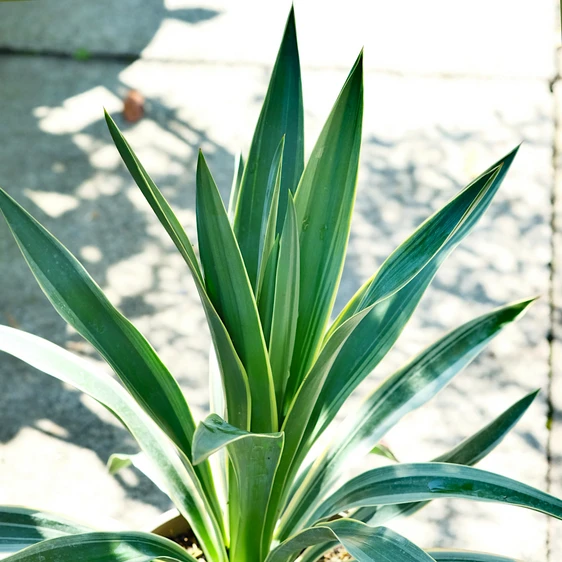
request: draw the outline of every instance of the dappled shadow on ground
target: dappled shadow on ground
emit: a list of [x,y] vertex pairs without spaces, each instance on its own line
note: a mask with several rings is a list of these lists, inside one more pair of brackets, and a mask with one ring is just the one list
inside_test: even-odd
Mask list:
[[[66,60],[38,54],[32,57],[3,56],[0,72],[0,111],[5,141],[0,157],[0,184],[46,226],[82,261],[96,281],[104,288],[127,318],[146,319],[152,341],[168,356],[180,349],[189,356],[189,362],[201,371],[206,368],[202,314],[192,314],[192,323],[182,327],[186,304],[178,307],[178,300],[188,300],[187,310],[194,308],[195,295],[186,295],[189,289],[186,269],[159,231],[155,235],[150,213],[131,196],[132,182],[119,162],[115,149],[106,157],[111,141],[104,122],[102,109],[109,99],[117,110],[115,118],[126,133],[132,127],[120,118],[120,101],[130,87],[120,78],[128,66],[118,61]],[[78,392],[4,355],[0,368],[0,444],[10,444],[24,428],[31,428],[52,438],[92,450],[104,464],[113,452],[134,452],[137,447],[125,428],[98,415]],[[4,223],[0,227],[1,266],[5,283],[0,300],[0,322],[40,335],[81,355],[98,358],[94,351],[58,317],[35,283]],[[188,153],[173,154],[153,143],[150,157],[161,161],[157,171],[159,184],[177,211],[193,212],[194,166],[198,147],[206,145],[215,160],[226,161],[231,169],[234,156],[207,136],[206,131],[193,126],[157,97],[146,97],[147,119],[159,135],[173,137],[179,145],[193,148]],[[144,4],[123,23],[125,32],[135,34],[139,51],[149,43],[165,17],[193,25],[216,17],[219,12],[202,7],[168,11],[160,0]],[[129,479],[117,475],[117,479],[130,499],[152,504],[160,510],[169,507],[169,501],[144,477]],[[94,25],[98,17],[107,22],[108,14],[101,3],[86,8],[79,19],[74,8],[73,21],[79,26]],[[37,14],[15,6],[0,25],[7,25],[11,16],[22,25],[37,20]],[[39,19],[55,18],[64,5],[44,2]],[[194,382],[182,375],[178,377],[188,393]],[[123,10],[112,3],[105,7],[121,18]],[[205,408],[205,397],[195,401],[195,410]],[[161,320],[154,319],[157,310]]]

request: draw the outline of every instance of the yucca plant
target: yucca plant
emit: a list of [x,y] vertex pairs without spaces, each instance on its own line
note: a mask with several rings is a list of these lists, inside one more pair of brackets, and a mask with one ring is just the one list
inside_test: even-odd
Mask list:
[[[238,163],[228,212],[201,152],[196,167],[196,205],[199,257],[174,213],[108,114],[108,128],[124,163],[190,269],[208,321],[217,368],[210,371],[212,413],[197,426],[181,389],[144,337],[114,307],[71,253],[4,191],[0,191],[0,208],[35,278],[60,315],[101,353],[119,380],[39,337],[6,326],[0,327],[0,349],[86,393],[109,409],[133,435],[143,452],[133,457],[113,456],[112,470],[133,461],[164,489],[190,525],[208,562],[312,562],[339,543],[358,561],[500,561],[498,556],[447,550],[423,550],[383,525],[397,517],[412,515],[434,498],[454,497],[519,505],[562,519],[562,501],[517,481],[472,467],[501,441],[533,401],[536,391],[523,397],[489,424],[431,462],[401,464],[393,461],[341,483],[341,476],[348,459],[375,452],[392,457],[379,440],[408,413],[429,401],[505,327],[521,315],[533,299],[512,303],[477,318],[448,333],[383,382],[341,426],[322,453],[311,458],[311,448],[334,420],[342,405],[392,347],[442,262],[473,228],[491,202],[509,168],[517,149],[489,168],[424,223],[395,250],[330,323],[345,256],[354,201],[360,149],[363,106],[362,54],[358,56],[305,166],[303,150],[303,104],[294,16],[291,12],[245,165]],[[9,507],[0,510],[0,547],[16,561],[194,560],[184,549],[169,540],[149,533],[98,532],[33,510]]]

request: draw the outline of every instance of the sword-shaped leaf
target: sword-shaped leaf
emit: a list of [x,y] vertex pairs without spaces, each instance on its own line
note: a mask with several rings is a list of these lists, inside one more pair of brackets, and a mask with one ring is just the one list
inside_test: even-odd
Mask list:
[[277,426],[276,405],[270,366],[255,299],[239,248],[218,190],[201,152],[198,160],[196,202],[197,225],[202,267],[204,272],[206,292],[225,325],[247,374],[251,397],[251,429],[257,432],[270,432],[275,430]]
[[283,175],[279,198],[278,218],[281,223],[285,216],[288,193],[295,190],[304,167],[304,136],[302,92],[298,49],[294,13],[291,9],[268,89],[253,137],[241,183],[234,223],[234,229],[248,273],[251,284],[255,288],[258,272],[260,238],[263,234],[261,226],[266,207],[266,192],[271,163],[281,138],[285,135],[285,146],[282,163]]
[[467,466],[442,463],[405,463],[377,468],[366,472],[350,480],[325,500],[311,516],[309,520],[314,521],[331,516],[351,508],[372,505],[383,505],[431,500],[439,498],[462,498],[480,501],[495,502],[523,507],[550,515],[558,519],[562,519],[562,500],[515,480],[490,472]]
[[240,186],[245,166],[243,157],[240,152],[235,159],[235,164],[233,178],[229,200],[228,209],[228,215],[231,222],[233,223],[237,205],[238,201]]
[[260,289],[257,295],[258,309],[259,313],[265,340],[269,341],[271,337],[271,330],[275,298],[275,294],[277,267],[280,241],[280,236],[277,235],[272,247],[266,263],[263,279]]
[[[472,466],[477,463],[499,445],[503,439],[514,426],[532,403],[538,392],[534,391],[518,401],[490,423],[449,451],[435,458],[431,462],[442,462]],[[415,502],[413,503],[361,508],[354,512],[353,517],[370,525],[382,525],[397,517],[409,516],[415,513],[425,506],[429,502]]]
[[283,137],[280,142],[272,161],[265,197],[265,205],[264,214],[262,218],[262,227],[259,239],[258,272],[255,290],[256,295],[260,294],[270,254],[275,243],[277,230],[277,219],[282,173],[282,162],[284,149],[285,137]]
[[[404,241],[384,262],[377,273],[362,286],[337,318],[330,330],[331,331],[354,313],[391,294],[414,278],[435,256],[439,252],[449,249],[460,242],[473,227],[487,208],[508,171],[519,147],[517,147],[489,168],[474,180],[445,206],[422,223],[411,236]],[[399,284],[395,278],[401,279]]]
[[[448,204],[422,224],[414,234],[387,259],[377,274],[360,289],[329,330],[329,334],[356,310],[383,299],[364,320],[342,350],[326,380],[324,387],[312,414],[303,443],[309,448],[332,421],[347,398],[386,355],[397,339],[416,308],[421,298],[444,260],[472,229],[489,206],[517,152],[516,148],[476,179]],[[406,256],[411,253],[416,253],[410,265]],[[449,219],[449,213],[456,218],[456,222]],[[413,274],[413,279],[400,288]]]
[[[206,315],[226,393],[228,416],[230,422],[240,427],[249,427],[250,419],[250,395],[246,373],[231,340],[230,336],[207,293],[201,271],[191,243],[184,230],[168,203],[140,162],[132,149],[110,116],[106,112],[106,121],[115,145],[134,180],[183,257],[191,272]],[[212,496],[212,487],[206,483],[210,478],[206,465],[199,465],[198,472],[205,472],[202,478],[209,495]],[[217,503],[214,499],[213,503],[215,511],[220,512]]]
[[292,355],[294,347],[298,313],[300,270],[300,261],[298,231],[296,212],[292,195],[290,193],[286,217],[280,240],[272,320],[271,335],[269,341],[269,353],[280,421],[282,420],[283,410],[283,398],[289,374]]
[[295,205],[299,224],[301,264],[307,264],[301,268],[299,307],[296,341],[287,390],[287,405],[291,401],[318,353],[325,328],[330,316],[341,276],[349,234],[350,225],[355,196],[362,126],[363,104],[363,58],[361,53],[351,71],[320,134],[304,171],[295,195]]
[[189,457],[191,450],[191,442],[195,426],[191,413],[184,396],[176,381],[163,364],[154,350],[142,335],[109,301],[99,287],[73,255],[53,236],[4,191],[0,189],[0,209],[24,257],[41,288],[60,315],[100,352],[138,402]]

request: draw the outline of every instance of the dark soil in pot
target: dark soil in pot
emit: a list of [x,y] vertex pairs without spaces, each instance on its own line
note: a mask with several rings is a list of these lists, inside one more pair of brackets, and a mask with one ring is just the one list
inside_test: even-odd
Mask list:
[[[173,511],[164,514],[159,523],[152,531],[154,533],[172,540],[187,550],[189,554],[195,558],[198,562],[207,562],[199,545],[195,536],[187,522],[177,512]],[[337,547],[319,559],[318,562],[344,562],[351,561],[352,557],[341,547]]]

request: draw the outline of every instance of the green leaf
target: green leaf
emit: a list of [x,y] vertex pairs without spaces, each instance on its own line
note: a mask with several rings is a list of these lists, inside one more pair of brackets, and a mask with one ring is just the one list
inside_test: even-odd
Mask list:
[[361,53],[351,71],[320,134],[304,171],[295,195],[295,203],[300,231],[300,245],[301,263],[306,264],[301,270],[299,309],[296,342],[287,389],[287,404],[289,404],[318,353],[324,331],[332,309],[342,272],[355,196],[362,126],[363,104],[363,58]]
[[196,205],[198,238],[207,294],[225,325],[246,371],[251,395],[251,429],[256,432],[271,432],[277,428],[277,418],[275,397],[270,366],[255,299],[238,246],[217,188],[201,152],[200,151],[197,169]]
[[279,198],[278,218],[282,222],[286,211],[288,193],[295,190],[304,167],[304,136],[302,92],[294,10],[291,9],[280,48],[271,77],[268,89],[253,137],[242,180],[234,224],[234,229],[252,286],[256,286],[258,271],[259,253],[262,219],[266,210],[266,188],[271,164],[280,139],[285,136],[285,146],[282,163],[283,175]]
[[70,521],[55,514],[20,507],[0,506],[0,553],[3,554],[16,552],[31,545],[47,539],[63,536],[89,532],[94,529]]
[[198,462],[204,460],[210,455],[225,447],[231,460],[237,489],[236,494],[230,498],[230,508],[238,517],[235,535],[231,536],[230,560],[243,562],[254,560],[262,560],[260,554],[263,526],[272,484],[283,447],[284,435],[279,433],[256,434],[241,430],[228,424],[217,415],[211,414],[197,428],[194,440],[194,455]]
[[310,516],[309,521],[316,521],[348,509],[370,505],[382,505],[431,500],[441,497],[469,499],[502,503],[524,507],[562,519],[562,500],[520,482],[497,474],[466,466],[441,463],[404,463],[377,468],[366,472],[352,479],[335,492]]
[[265,340],[270,342],[271,334],[271,329],[273,318],[277,269],[280,241],[280,236],[277,235],[268,257],[261,286],[257,296],[258,307],[260,318]]
[[285,435],[285,444],[275,479],[270,499],[264,537],[265,544],[269,544],[281,509],[285,501],[291,483],[299,466],[295,461],[295,457],[310,416],[312,407],[319,394],[326,376],[340,349],[364,316],[368,313],[368,309],[360,312],[340,326],[326,343],[319,356],[300,388],[282,425],[282,430]]
[[[193,418],[182,391],[177,383],[146,339],[110,302],[99,287],[73,255],[54,237],[5,192],[0,189],[0,208],[25,259],[44,293],[62,318],[97,349],[113,369],[123,383],[143,408],[174,441],[179,448],[190,458],[191,454],[191,442],[195,426]],[[197,471],[217,516],[220,512],[209,467],[202,464]],[[125,151],[126,145],[120,144],[121,148]],[[138,175],[143,171],[139,166]],[[131,163],[135,156],[131,153]]]
[[380,444],[375,445],[369,453],[377,455],[383,457],[394,462],[400,462],[389,447],[382,443],[378,443]]
[[477,463],[490,453],[494,448],[498,446],[506,435],[516,424],[532,403],[540,390],[535,390],[524,397],[515,403],[493,421],[449,451],[433,459],[433,462],[444,462],[456,464],[461,464],[472,465]]
[[[432,462],[447,462],[470,465],[474,464],[489,453],[498,445],[517,422],[530,405],[537,394],[537,390],[529,394],[514,404],[489,424],[448,452],[436,458]],[[430,502],[414,502],[390,505],[362,507],[354,511],[350,516],[354,519],[364,522],[372,526],[382,525],[397,517],[410,516]],[[301,562],[316,562],[322,553],[334,547],[337,543],[329,542],[310,549],[303,556]]]
[[107,468],[109,473],[113,475],[130,466],[134,466],[138,470],[154,483],[160,490],[166,493],[166,484],[162,481],[159,473],[155,471],[151,462],[145,453],[139,452],[141,453],[131,454],[115,453],[110,456],[107,462]]
[[282,162],[284,149],[285,137],[283,137],[280,142],[272,161],[266,192],[264,213],[262,219],[262,226],[259,238],[258,272],[255,289],[255,294],[259,296],[268,264],[268,259],[275,243],[277,228],[277,217],[282,174]]
[[107,468],[110,474],[114,475],[127,468],[134,465],[135,457],[139,454],[133,454],[113,453],[109,458],[107,462]]
[[[142,165],[112,119],[106,112],[106,122],[117,149],[136,183],[186,262],[191,272],[205,312],[213,341],[227,398],[228,419],[232,423],[241,427],[249,427],[250,419],[250,392],[246,373],[231,341],[230,336],[207,294],[199,264],[190,241],[168,203]],[[218,517],[221,511],[215,498],[209,468],[201,464],[197,469],[209,497],[213,498],[213,507]]]
[[0,349],[24,361],[30,365],[84,392],[102,404],[116,416],[131,433],[151,461],[152,469],[164,486],[167,493],[183,516],[188,520],[200,542],[202,548],[211,561],[226,562],[226,554],[224,548],[221,528],[202,489],[192,466],[186,456],[177,449],[161,430],[144,412],[126,390],[109,375],[99,370],[96,366],[41,338],[6,326],[0,326]]
[[473,227],[487,208],[502,182],[518,150],[518,146],[474,180],[447,204],[421,224],[412,235],[403,242],[384,262],[377,273],[363,285],[337,318],[329,333],[353,314],[377,301],[388,297],[412,280],[423,268],[431,262],[438,253],[443,253],[459,243]]
[[437,562],[522,562],[515,559],[491,554],[466,551],[442,549],[430,549],[426,552]]
[[296,529],[301,528],[308,515],[313,512],[340,477],[350,458],[362,458],[405,415],[426,403],[450,382],[452,378],[474,359],[491,340],[507,325],[519,317],[533,299],[506,306],[479,317],[454,330],[424,350],[409,363],[387,379],[347,418],[326,450],[317,458],[285,512],[280,524],[279,538],[283,540]]
[[269,341],[269,353],[279,416],[282,420],[283,399],[290,369],[290,364],[294,347],[298,313],[300,268],[299,239],[296,212],[292,195],[289,193],[289,203],[287,209],[287,214],[280,241],[275,290],[271,334]]
[[244,170],[244,161],[243,157],[240,152],[235,159],[235,164],[232,184],[231,191],[229,199],[228,212],[229,220],[233,223],[239,196],[240,187],[243,174]]
[[140,333],[120,312],[116,310],[82,266],[70,252],[4,191],[0,189],[0,208],[30,268],[42,289],[59,314],[101,353],[117,374],[123,383],[139,403],[189,457],[191,441],[195,426],[190,410],[176,381],[163,364],[151,346]]
[[149,562],[157,558],[182,562],[197,562],[187,551],[172,541],[150,533],[132,532],[109,533],[105,532],[94,532],[83,534],[54,538],[40,542],[4,559],[7,562],[123,562],[131,561],[138,562]]
[[[442,462],[472,466],[477,463],[499,445],[503,439],[514,426],[532,403],[538,392],[534,391],[518,401],[490,423],[449,451],[435,458],[431,462]],[[425,506],[429,502],[415,502],[413,503],[360,508],[352,516],[371,525],[384,524],[397,517],[409,516],[415,513]]]
[[[394,266],[401,263],[402,245],[394,253],[395,258],[387,260],[377,275],[362,287],[330,328],[329,335],[347,318],[370,302],[363,298],[368,292],[375,304],[371,313],[366,317],[342,350],[326,380],[324,387],[312,414],[303,444],[308,449],[329,425],[347,398],[372,371],[385,356],[398,338],[440,266],[451,252],[473,228],[490,204],[516,154],[516,149],[476,179],[447,205],[423,223],[407,242],[407,248],[417,248],[421,254],[413,262],[420,267],[427,263],[416,276],[401,289],[400,285],[416,270],[400,269],[393,275]],[[425,252],[421,242],[431,238],[431,229],[436,226],[446,242],[440,247],[432,241],[428,247],[439,247],[437,253],[426,263],[429,252]],[[461,217],[459,223],[448,223],[447,215],[451,208],[456,209],[455,216]],[[443,231],[443,223],[451,228],[451,235],[448,239]],[[385,283],[376,281],[381,275]]]
[[304,548],[335,539],[344,547],[351,556],[359,562],[376,562],[389,561],[412,562],[433,562],[432,558],[422,550],[402,536],[391,530],[383,527],[373,528],[352,519],[339,519],[335,521],[324,523],[304,530],[284,542],[271,552],[265,562],[291,562],[297,558]]
[[201,273],[193,247],[183,228],[168,203],[138,159],[136,155],[110,115],[105,111],[105,120],[114,143],[126,167],[154,212],[176,246],[178,250],[189,266],[194,276],[201,278]]

